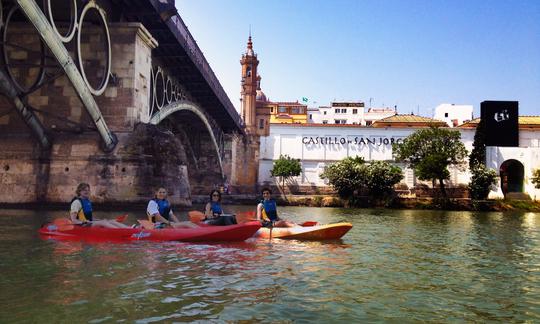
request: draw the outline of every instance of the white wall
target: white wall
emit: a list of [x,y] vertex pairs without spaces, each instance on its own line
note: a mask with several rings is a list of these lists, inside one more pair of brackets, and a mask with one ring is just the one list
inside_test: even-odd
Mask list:
[[[318,123],[323,124],[324,121],[327,121],[327,124],[336,124],[335,120],[345,120],[345,124],[361,124],[363,119],[364,111],[364,107],[330,107],[322,106],[318,108],[311,108],[308,112],[308,119],[310,113],[312,116],[311,123]],[[353,114],[353,109],[356,109],[356,114]],[[340,113],[336,113],[336,109],[338,109]],[[319,111],[312,111],[316,109]]]
[[435,113],[433,118],[439,120],[443,121],[447,123],[449,127],[454,127],[453,120],[457,120],[457,125],[462,125],[465,121],[472,120],[473,114],[473,105],[466,105],[444,104],[439,104],[435,109]]
[[[528,193],[530,197],[536,200],[540,200],[540,189],[536,189],[531,181],[532,173],[534,169],[540,169],[540,132],[520,130],[519,139],[520,147],[487,147],[486,152],[486,166],[495,170],[499,176],[500,167],[506,160],[513,159],[520,161],[524,167],[524,192]],[[499,185],[496,191],[490,193],[490,197],[502,198],[503,194],[500,185],[500,178],[499,181]]]
[[[300,185],[307,185],[324,186],[328,184],[320,178],[325,166],[347,157],[361,156],[367,161],[381,160],[392,161],[392,149],[390,143],[402,140],[418,129],[416,128],[376,128],[347,125],[341,126],[327,126],[272,124],[270,128],[270,136],[261,138],[261,150],[259,166],[259,183],[274,183],[274,179],[270,175],[274,160],[278,159],[281,153],[301,160],[302,168],[302,174],[294,180]],[[509,159],[516,159],[524,165],[524,190],[534,199],[540,199],[540,189],[535,189],[530,180],[534,169],[540,169],[540,131],[532,131],[520,130],[520,147],[488,147],[486,153],[486,163],[488,167],[494,169],[499,175],[499,169],[502,163]],[[467,164],[460,169],[454,168],[450,170],[451,176],[450,181],[453,185],[462,184],[468,184],[471,176]],[[471,151],[475,133],[475,129],[464,129],[456,128],[460,131],[462,141],[469,152]],[[412,170],[404,168],[404,165],[396,164],[402,168],[405,177],[403,181],[410,187],[414,186],[416,181]],[[499,178],[499,188],[491,193],[489,197],[502,197]]]
[[[361,156],[367,161],[381,160],[386,161],[393,161],[391,143],[401,141],[418,129],[406,128],[380,128],[345,126],[323,126],[272,124],[270,128],[270,136],[261,138],[261,151],[259,167],[259,183],[274,182],[270,175],[273,163],[282,154],[301,160],[302,166],[302,175],[295,179],[299,185],[313,185],[322,186],[327,185],[319,176],[327,165],[347,157]],[[468,182],[469,173],[455,170],[451,181],[461,183]],[[468,149],[472,149],[472,140],[474,136],[474,130],[462,130],[462,136]],[[410,187],[414,186],[415,181],[411,170],[404,170],[405,179],[403,181]],[[403,169],[404,165],[398,165]]]

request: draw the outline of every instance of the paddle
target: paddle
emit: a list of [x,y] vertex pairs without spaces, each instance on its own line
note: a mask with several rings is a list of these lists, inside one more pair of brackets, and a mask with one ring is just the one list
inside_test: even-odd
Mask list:
[[236,219],[238,224],[253,221],[257,221],[256,214],[254,211],[243,211],[245,212],[240,212],[236,213]]
[[191,222],[196,223],[203,221],[205,218],[205,214],[199,211],[194,210],[188,212],[188,215]]
[[314,221],[306,221],[301,224],[299,224],[303,227],[309,227],[318,225],[318,222]]
[[125,221],[128,217],[128,214],[122,214],[124,215],[120,215],[115,218],[116,221],[121,223]]

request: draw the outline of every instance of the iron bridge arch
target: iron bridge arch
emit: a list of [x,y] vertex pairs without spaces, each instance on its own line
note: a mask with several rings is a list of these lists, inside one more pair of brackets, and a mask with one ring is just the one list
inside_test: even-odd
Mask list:
[[150,124],[157,125],[175,113],[185,111],[190,112],[197,116],[201,120],[209,134],[217,154],[221,174],[222,178],[224,176],[223,163],[223,134],[215,122],[209,119],[199,107],[194,103],[188,100],[178,100],[180,101],[173,102],[164,106],[152,115],[149,122]]

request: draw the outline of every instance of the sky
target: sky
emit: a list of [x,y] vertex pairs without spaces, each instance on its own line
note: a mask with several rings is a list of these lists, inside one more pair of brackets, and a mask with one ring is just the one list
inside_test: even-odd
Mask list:
[[480,114],[480,103],[485,100],[504,100],[519,101],[519,115],[540,115],[540,1],[457,0],[453,1],[427,0],[326,0],[227,0],[176,0],[177,9],[235,107],[239,110],[240,100],[240,58],[245,51],[250,29],[253,40],[253,47],[258,56],[262,90],[271,101],[302,101],[303,96],[308,98],[310,107],[329,105],[333,101],[364,101],[367,107],[396,107],[400,114],[416,114],[432,117],[435,107],[442,103],[473,105],[475,118]]

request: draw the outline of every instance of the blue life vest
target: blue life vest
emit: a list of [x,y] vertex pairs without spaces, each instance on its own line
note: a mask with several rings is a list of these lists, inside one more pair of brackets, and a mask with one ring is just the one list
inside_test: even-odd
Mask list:
[[[154,200],[157,204],[158,206],[158,210],[161,216],[166,219],[169,220],[169,216],[171,209],[170,203],[166,199],[160,200],[156,198],[152,200]],[[154,222],[156,221],[154,220],[153,220]]]
[[221,206],[222,205],[218,202],[211,202],[211,210],[213,215],[218,215],[218,216],[222,214],[223,212]]
[[74,200],[79,200],[82,206],[81,210],[79,210],[77,215],[77,219],[83,221],[91,221],[93,220],[92,213],[92,205],[89,199],[86,198],[74,197],[71,202],[76,201]]
[[271,200],[262,200],[261,202],[263,206],[263,219],[265,215],[270,221],[274,221],[278,220],[276,203],[274,199],[269,199]]

